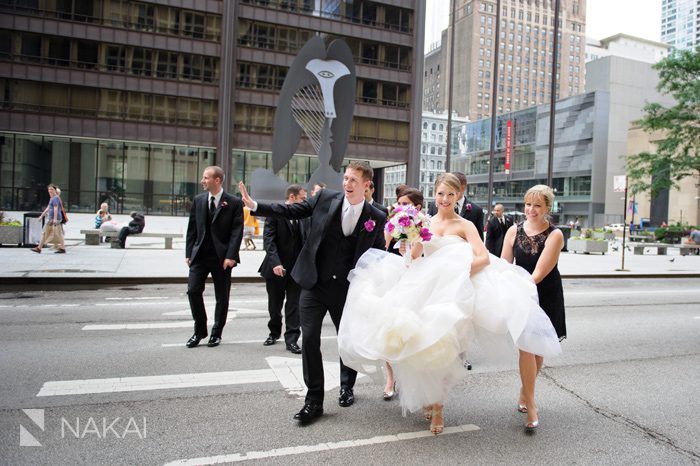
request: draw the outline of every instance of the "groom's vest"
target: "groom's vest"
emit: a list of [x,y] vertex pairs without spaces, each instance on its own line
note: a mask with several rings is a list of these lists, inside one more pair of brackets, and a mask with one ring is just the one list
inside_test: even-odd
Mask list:
[[[316,256],[316,262],[319,281],[326,281],[334,279],[342,280],[346,280],[349,273],[354,266],[354,258],[359,229],[356,227],[352,234],[347,237],[343,235],[340,208],[330,223],[323,240],[319,246]],[[358,227],[360,223],[358,220]]]

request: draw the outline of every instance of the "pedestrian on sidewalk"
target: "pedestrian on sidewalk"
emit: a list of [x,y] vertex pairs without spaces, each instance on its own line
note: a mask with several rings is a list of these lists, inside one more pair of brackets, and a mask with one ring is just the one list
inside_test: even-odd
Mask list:
[[38,218],[48,217],[48,221],[45,226],[38,245],[30,250],[40,254],[44,245],[49,243],[53,243],[57,253],[66,253],[64,241],[64,235],[63,224],[68,220],[60,197],[60,189],[54,184],[49,184],[47,189],[50,199],[47,207]]
[[243,232],[243,205],[241,200],[223,190],[224,171],[219,166],[210,166],[204,169],[201,184],[206,193],[199,194],[194,199],[190,214],[186,238],[186,260],[189,270],[187,293],[194,322],[194,335],[185,343],[188,348],[196,347],[202,339],[207,336],[207,313],[204,305],[203,294],[207,277],[211,273],[215,292],[215,319],[208,345],[214,347],[220,344],[228,312],[232,269],[240,262],[239,253]]
[[244,206],[244,230],[243,237],[245,244],[245,249],[248,250],[250,249],[255,250],[256,246],[253,240],[253,236],[259,235],[259,222],[256,216],[251,215],[250,209]]
[[[284,337],[287,351],[300,355],[302,351],[298,345],[298,340],[301,334],[299,315],[299,299],[301,288],[291,276],[291,272],[303,245],[306,226],[305,219],[300,220],[277,217],[269,217],[265,222],[263,233],[263,243],[266,254],[258,271],[265,278],[268,297],[268,309],[270,317],[268,324],[269,335],[262,345],[267,346],[275,344],[282,334],[282,309],[284,304],[284,317],[286,329],[284,333]],[[296,183],[287,187],[285,204],[301,203],[307,199],[306,190]]]

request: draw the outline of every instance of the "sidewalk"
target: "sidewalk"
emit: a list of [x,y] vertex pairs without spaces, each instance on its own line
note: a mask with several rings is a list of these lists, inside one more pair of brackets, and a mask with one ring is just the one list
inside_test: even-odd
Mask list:
[[[185,235],[188,219],[184,217],[146,217],[146,231],[182,233],[183,238],[173,240],[173,250],[164,250],[164,241],[159,238],[128,238],[127,249],[111,249],[108,243],[95,246],[86,246],[78,230],[91,227],[94,215],[88,214],[71,214],[66,229],[67,254],[54,254],[51,249],[45,248],[41,254],[34,253],[28,248],[0,247],[0,281],[3,285],[40,284],[77,284],[164,283],[186,283],[188,270],[184,261]],[[616,251],[604,255],[561,253],[559,267],[564,278],[607,278],[700,277],[700,256],[680,256],[678,250],[671,248],[667,256],[648,255],[638,256],[627,250],[625,257],[625,272],[617,271],[621,266],[621,247]],[[261,240],[256,240],[257,250],[253,251],[240,250],[241,264],[233,270],[232,280],[236,282],[263,282],[257,271],[264,256]],[[117,220],[126,222],[128,216],[118,216]]]

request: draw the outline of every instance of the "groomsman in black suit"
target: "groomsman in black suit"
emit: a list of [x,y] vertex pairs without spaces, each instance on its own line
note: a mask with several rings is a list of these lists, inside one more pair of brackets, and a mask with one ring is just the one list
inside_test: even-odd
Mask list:
[[500,257],[503,245],[503,241],[508,228],[514,223],[504,215],[504,208],[502,204],[495,204],[493,214],[487,225],[487,230],[485,244],[490,253],[498,257]]
[[[286,329],[284,336],[287,350],[295,354],[302,354],[298,342],[301,333],[299,319],[299,298],[301,289],[291,276],[291,272],[303,245],[304,231],[305,227],[304,220],[289,219],[281,217],[268,217],[265,222],[263,234],[263,241],[266,255],[259,269],[259,273],[265,278],[268,297],[268,309],[270,316],[268,326],[270,333],[262,345],[269,346],[275,344],[282,334],[282,308],[284,303]],[[307,197],[306,191],[300,185],[294,184],[288,187],[286,191],[286,204],[299,203],[305,201]]]
[[[343,193],[325,188],[304,202],[292,204],[258,204],[248,194],[244,185],[239,183],[243,201],[255,214],[268,217],[274,215],[292,219],[311,217],[311,228],[292,273],[292,277],[302,288],[300,299],[300,317],[303,340],[302,353],[305,383],[308,389],[304,406],[293,418],[303,423],[309,422],[323,414],[324,388],[324,375],[320,344],[322,323],[327,311],[338,330],[349,286],[347,278],[360,256],[370,248],[384,249],[385,243],[383,233],[386,215],[365,201],[364,194],[373,176],[373,171],[369,165],[359,162],[351,162],[347,167],[343,180]],[[339,406],[350,407],[354,402],[353,387],[358,373],[345,365],[341,359]]]
[[388,210],[385,206],[380,203],[374,201],[373,197],[375,190],[375,186],[373,181],[370,181],[369,188],[365,192],[365,200],[366,202],[382,211],[388,218]]
[[[465,195],[467,184],[467,177],[461,172],[450,172],[459,179],[461,187],[458,200],[455,209],[460,216],[472,222],[475,226],[482,240],[484,240],[484,218],[483,209],[476,204],[468,200]],[[437,214],[437,209],[435,203],[431,202],[429,206],[429,213],[431,216]]]
[[191,209],[186,238],[186,262],[189,267],[188,288],[187,293],[194,322],[194,335],[185,343],[188,348],[196,347],[202,339],[207,336],[207,316],[203,299],[206,278],[210,273],[214,284],[216,304],[215,309],[215,320],[207,346],[212,347],[219,345],[227,317],[231,282],[231,270],[240,262],[239,253],[243,231],[243,206],[240,199],[224,192],[222,185],[224,181],[224,172],[219,166],[210,166],[204,169],[201,184],[206,192],[196,196]]

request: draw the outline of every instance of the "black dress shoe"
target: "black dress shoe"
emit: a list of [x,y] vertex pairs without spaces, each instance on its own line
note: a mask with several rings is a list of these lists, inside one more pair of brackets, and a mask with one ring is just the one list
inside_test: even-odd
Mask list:
[[309,422],[316,418],[320,417],[323,413],[323,409],[322,405],[307,403],[303,407],[299,412],[294,415],[294,419],[299,421],[303,423]]
[[200,342],[204,337],[201,337],[195,334],[186,342],[186,347],[191,348],[198,346]]
[[353,389],[349,388],[340,388],[340,395],[338,400],[339,406],[343,407],[347,407],[351,406],[354,402],[354,398]]
[[214,347],[219,345],[221,341],[221,337],[216,336],[211,336],[207,345],[209,347]]
[[268,337],[263,343],[264,346],[268,346],[273,345],[276,343],[277,339],[271,336],[268,336]]
[[295,354],[301,354],[302,352],[301,348],[295,343],[291,343],[291,344],[286,345],[286,349],[292,353]]

